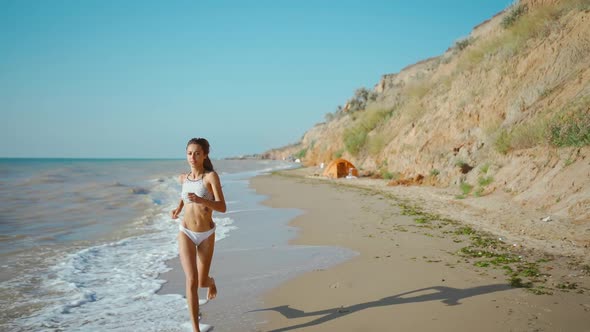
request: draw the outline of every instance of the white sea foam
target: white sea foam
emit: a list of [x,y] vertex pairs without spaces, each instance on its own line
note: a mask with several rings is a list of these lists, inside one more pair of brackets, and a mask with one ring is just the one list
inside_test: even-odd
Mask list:
[[[155,294],[165,281],[158,279],[158,275],[169,270],[164,261],[177,256],[177,222],[161,219],[161,223],[152,225],[159,231],[125,239],[120,241],[88,248],[67,256],[63,261],[51,268],[41,284],[45,294],[54,294],[53,298],[47,297],[43,300],[51,304],[35,315],[21,320],[18,324],[27,331],[35,331],[41,329],[64,329],[76,331],[141,329],[143,327],[151,329],[176,331],[180,330],[178,322],[189,320],[185,300],[179,295],[159,295]],[[235,228],[232,218],[214,218],[217,225],[216,236],[217,241],[227,237],[229,232]]]

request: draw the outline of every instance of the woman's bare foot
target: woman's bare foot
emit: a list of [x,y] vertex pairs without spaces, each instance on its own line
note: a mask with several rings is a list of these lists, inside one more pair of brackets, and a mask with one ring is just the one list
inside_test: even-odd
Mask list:
[[217,294],[217,290],[216,285],[214,279],[210,277],[210,284],[208,290],[207,299],[210,300],[214,299],[215,298]]

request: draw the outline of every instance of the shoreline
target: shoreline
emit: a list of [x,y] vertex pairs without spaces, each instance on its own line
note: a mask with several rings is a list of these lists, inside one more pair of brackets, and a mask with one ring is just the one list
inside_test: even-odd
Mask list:
[[[388,180],[364,178],[336,180],[318,176],[319,171],[314,167],[304,167],[299,169],[277,172],[281,176],[306,179],[341,186],[347,188],[367,190],[376,194],[381,194],[407,205],[413,206],[425,213],[437,214],[455,220],[484,232],[488,232],[501,237],[506,241],[521,247],[525,247],[556,255],[576,257],[583,264],[590,265],[590,223],[573,223],[569,220],[565,220],[559,216],[549,215],[543,211],[529,209],[525,206],[512,202],[509,195],[505,193],[494,193],[490,195],[460,199],[455,199],[456,193],[452,189],[427,186],[387,186]],[[550,221],[543,221],[548,217]]]
[[[218,331],[257,331],[264,322],[261,314],[256,311],[263,307],[261,295],[285,281],[309,271],[322,268],[339,261],[343,261],[352,256],[349,250],[338,248],[328,248],[317,246],[292,246],[287,243],[296,236],[296,229],[288,226],[288,222],[302,213],[300,209],[278,209],[265,206],[259,203],[267,197],[254,192],[249,186],[250,177],[239,178],[239,185],[233,185],[231,193],[226,191],[226,197],[235,197],[230,209],[227,213],[213,215],[217,223],[227,218],[232,220],[231,229],[226,237],[216,242],[210,275],[215,278],[219,295],[202,307],[203,323],[210,324]],[[158,279],[165,280],[156,295],[176,294],[185,297],[185,277],[178,256],[165,262],[170,270],[159,275]],[[206,298],[206,289],[200,287],[199,292],[200,298]]]
[[[478,210],[465,204],[462,212],[455,205],[436,198],[435,189],[420,196],[415,192],[422,188],[400,187],[387,187],[369,179],[341,180],[326,180],[313,176],[314,169],[304,168],[255,177],[250,184],[256,191],[269,197],[263,204],[278,208],[299,208],[306,212],[291,221],[291,225],[299,228],[298,236],[289,243],[335,246],[349,248],[360,253],[357,257],[327,269],[312,271],[288,281],[264,294],[266,324],[263,331],[285,331],[303,328],[307,331],[356,330],[418,330],[451,329],[460,331],[483,330],[549,330],[590,331],[586,323],[590,318],[590,272],[583,269],[585,248],[576,247],[566,242],[551,245],[512,234],[506,229],[494,232],[484,226],[485,218],[477,219]],[[430,197],[432,201],[422,205],[424,198]],[[506,207],[497,214],[508,213]],[[458,213],[464,218],[453,218]],[[472,223],[464,221],[473,217]]]

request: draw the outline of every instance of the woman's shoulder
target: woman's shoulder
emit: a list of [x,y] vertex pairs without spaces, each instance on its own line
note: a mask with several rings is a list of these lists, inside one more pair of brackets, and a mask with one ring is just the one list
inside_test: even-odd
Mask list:
[[180,183],[183,183],[186,179],[188,175],[188,173],[182,173],[180,174],[178,179]]
[[210,171],[205,174],[205,178],[207,178],[211,180],[211,179],[215,179],[219,180],[219,176],[216,171],[212,170],[214,171]]

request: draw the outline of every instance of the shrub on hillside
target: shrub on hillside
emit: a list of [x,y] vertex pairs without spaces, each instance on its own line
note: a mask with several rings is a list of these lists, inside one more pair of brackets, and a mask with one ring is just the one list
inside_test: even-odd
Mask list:
[[520,17],[526,13],[527,9],[527,7],[523,5],[513,5],[512,7],[502,20],[501,25],[502,27],[506,29],[510,27],[515,24]]
[[546,115],[540,115],[527,121],[515,126],[511,130],[505,129],[501,129],[494,143],[496,150],[501,153],[505,154],[510,150],[515,150],[529,148],[541,145],[551,144],[557,147],[578,146],[583,146],[590,145],[590,95],[568,104],[563,108],[554,113],[552,118],[548,119]]
[[366,88],[362,87],[356,90],[353,97],[347,101],[348,107],[348,112],[355,112],[360,111],[365,109],[369,101],[375,101],[377,98],[377,93],[369,90]]
[[299,152],[295,154],[295,157],[301,159],[305,157],[307,153],[308,149],[309,148],[304,148],[299,151]]
[[510,137],[509,133],[506,129],[502,129],[498,135],[494,143],[494,146],[499,153],[505,154],[509,151],[510,147]]
[[378,134],[370,137],[369,137],[367,145],[368,145],[368,149],[369,153],[371,156],[375,156],[381,153],[386,145],[386,141],[385,137],[382,132]]
[[366,142],[368,131],[364,128],[360,126],[358,126],[351,128],[347,128],[344,132],[343,138],[346,149],[349,152],[353,155],[357,155]]
[[391,179],[397,178],[395,179],[399,178],[399,174],[390,172],[387,168],[381,168],[379,171],[382,179],[393,180]]
[[571,104],[553,118],[549,126],[550,142],[554,145],[559,147],[570,146],[581,146],[590,145],[590,96],[587,96],[576,103],[572,105]]
[[463,50],[472,43],[472,39],[471,37],[467,37],[457,41],[455,44],[455,49],[459,51],[461,51]]
[[540,116],[529,120],[520,125],[516,126],[510,134],[510,148],[517,149],[531,148],[532,147],[547,143],[548,124],[544,117]]
[[389,109],[371,109],[363,113],[360,117],[360,125],[366,128],[370,132],[381,124],[385,122],[392,114],[393,110]]
[[[359,111],[355,126],[345,130],[343,139],[347,151],[348,151],[353,155],[357,155],[363,147],[367,144],[368,134],[381,124],[385,122],[391,115],[393,111],[392,109],[374,109],[361,112]],[[376,139],[369,148],[371,154],[377,154],[376,149],[381,148],[386,144],[383,142],[379,142],[379,138],[377,136]]]

